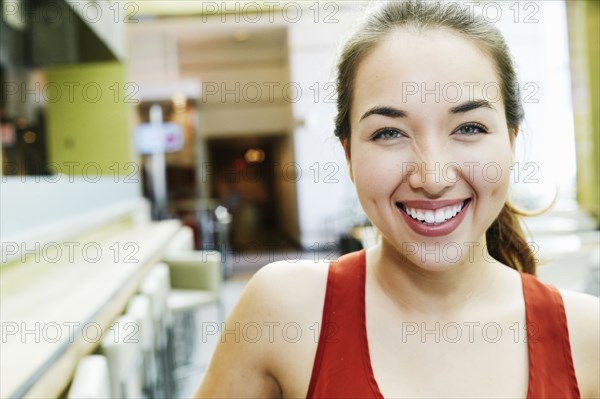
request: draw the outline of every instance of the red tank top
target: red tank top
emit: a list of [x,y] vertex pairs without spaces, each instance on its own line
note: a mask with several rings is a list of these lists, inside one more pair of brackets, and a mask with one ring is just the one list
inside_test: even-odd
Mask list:
[[[366,268],[365,251],[361,250],[341,257],[338,262],[332,262],[329,267],[327,284],[320,336],[307,395],[308,398],[383,398],[374,376],[370,360],[365,321],[365,276]],[[563,303],[560,293],[552,286],[544,284],[531,275],[521,272],[522,285],[525,302],[527,326],[536,325],[535,338],[528,341],[529,375],[527,398],[580,398],[571,353],[566,317]]]

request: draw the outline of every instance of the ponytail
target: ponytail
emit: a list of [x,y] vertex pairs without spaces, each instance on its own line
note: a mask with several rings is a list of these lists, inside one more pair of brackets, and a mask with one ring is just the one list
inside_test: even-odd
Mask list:
[[506,202],[499,215],[486,232],[486,238],[488,250],[492,257],[501,262],[518,271],[530,274],[535,276],[536,270],[536,259],[533,252],[526,239],[519,221],[520,212]]

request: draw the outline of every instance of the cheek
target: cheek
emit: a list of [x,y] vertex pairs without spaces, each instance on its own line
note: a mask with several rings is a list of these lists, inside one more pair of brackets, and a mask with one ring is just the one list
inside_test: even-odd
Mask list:
[[380,196],[384,194],[390,195],[402,180],[402,175],[403,171],[401,159],[397,154],[367,151],[361,152],[356,151],[352,158],[352,167],[356,189],[361,200],[371,196]]
[[511,176],[512,154],[511,148],[507,145],[500,144],[497,146],[488,146],[471,152],[469,165],[474,165],[467,169],[469,172],[469,178],[473,185],[485,195],[490,195],[493,199],[497,199],[503,202],[507,194]]

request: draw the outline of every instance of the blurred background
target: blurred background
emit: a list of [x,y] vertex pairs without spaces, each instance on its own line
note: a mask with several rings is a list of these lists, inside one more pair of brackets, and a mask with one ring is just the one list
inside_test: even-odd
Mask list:
[[[188,397],[198,384],[217,340],[219,327],[253,272],[274,260],[326,260],[372,244],[376,240],[348,179],[343,151],[333,134],[335,62],[341,43],[363,13],[367,2],[136,1],[2,0],[0,31],[0,114],[1,130],[0,237],[2,242],[0,286],[2,336],[0,397],[99,397]],[[518,68],[526,119],[518,143],[511,197],[516,205],[531,212],[551,207],[543,215],[523,220],[538,258],[538,277],[558,287],[599,295],[600,139],[599,2],[554,0],[502,2],[484,1],[461,3],[463,7],[473,7],[505,34]],[[122,343],[128,326],[132,326],[135,345]]]

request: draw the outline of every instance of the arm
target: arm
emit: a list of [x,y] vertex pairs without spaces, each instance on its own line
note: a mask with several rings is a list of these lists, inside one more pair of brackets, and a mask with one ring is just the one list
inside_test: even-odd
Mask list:
[[269,290],[273,290],[273,278],[269,272],[268,268],[263,268],[253,276],[244,291],[240,299],[226,323],[226,327],[221,332],[221,338],[217,346],[201,386],[195,397],[200,398],[238,398],[247,397],[276,398],[281,397],[281,389],[278,382],[271,372],[273,363],[272,358],[277,352],[277,344],[268,342],[264,333],[257,342],[245,340],[242,333],[243,327],[255,322],[260,326],[269,319],[276,317],[276,310],[273,301],[269,300]]
[[565,306],[573,359],[576,375],[582,398],[600,398],[600,393],[600,353],[600,303],[599,298],[586,294],[568,291],[560,290]]

